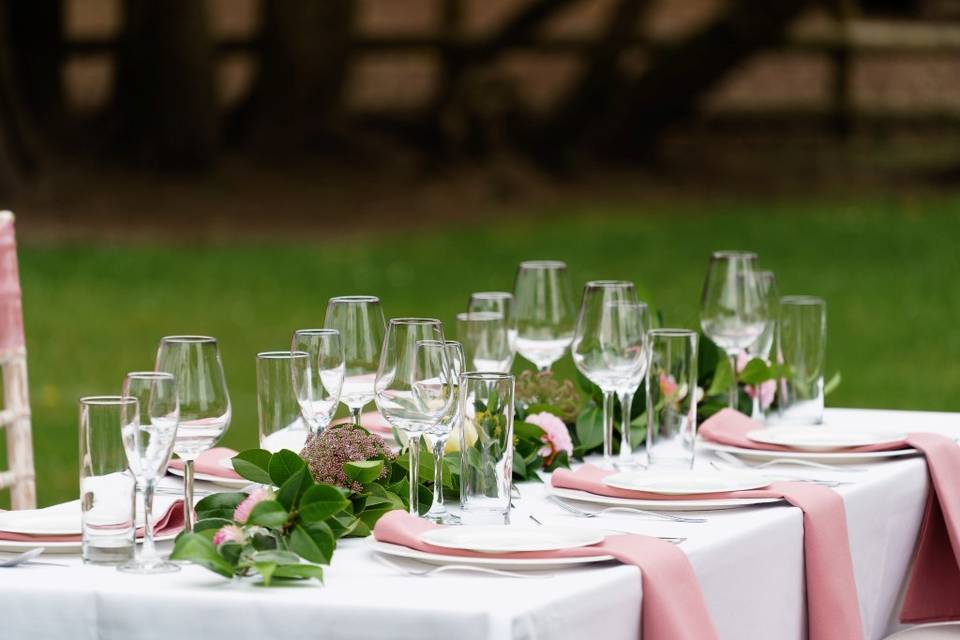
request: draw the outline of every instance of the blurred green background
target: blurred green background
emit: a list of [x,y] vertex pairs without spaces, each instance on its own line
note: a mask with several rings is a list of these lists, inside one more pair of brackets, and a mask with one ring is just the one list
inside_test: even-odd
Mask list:
[[[117,393],[126,371],[152,367],[158,339],[166,334],[197,333],[219,337],[235,414],[223,444],[236,448],[256,446],[255,355],[258,351],[287,348],[293,329],[322,325],[327,298],[338,294],[374,294],[381,297],[387,317],[414,314],[440,317],[449,327],[473,290],[511,289],[516,264],[523,259],[554,258],[568,261],[576,287],[595,277],[631,279],[671,325],[696,327],[698,300],[709,253],[719,248],[757,250],[763,266],[777,272],[781,294],[808,293],[826,297],[829,317],[828,375],[841,370],[844,383],[828,400],[828,405],[960,411],[960,289],[955,278],[960,272],[960,198],[941,196],[814,199],[808,202],[720,200],[620,205],[614,202],[498,212],[451,228],[425,222],[351,235],[311,233],[309,237],[238,241],[220,245],[155,243],[131,239],[100,243],[22,240],[19,249],[29,361],[39,505],[75,498],[77,482],[77,398],[87,394]],[[573,373],[568,355],[557,368],[562,376]],[[531,365],[518,358],[517,368]]]

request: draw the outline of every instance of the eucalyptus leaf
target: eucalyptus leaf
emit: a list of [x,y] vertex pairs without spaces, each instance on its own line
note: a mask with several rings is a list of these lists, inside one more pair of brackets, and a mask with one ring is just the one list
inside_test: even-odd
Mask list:
[[251,449],[240,452],[232,460],[232,464],[235,471],[244,478],[256,483],[269,485],[273,483],[268,470],[272,455],[270,452],[263,449]]

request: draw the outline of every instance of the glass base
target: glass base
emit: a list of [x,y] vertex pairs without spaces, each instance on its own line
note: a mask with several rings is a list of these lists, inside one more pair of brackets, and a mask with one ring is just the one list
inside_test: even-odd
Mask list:
[[462,524],[461,518],[454,514],[445,510],[441,512],[430,511],[423,515],[423,519],[431,521],[437,524],[446,525],[458,525]]
[[181,567],[177,564],[170,562],[160,560],[156,562],[142,563],[136,561],[132,561],[117,567],[119,571],[127,573],[142,574],[154,574],[171,573],[180,571]]

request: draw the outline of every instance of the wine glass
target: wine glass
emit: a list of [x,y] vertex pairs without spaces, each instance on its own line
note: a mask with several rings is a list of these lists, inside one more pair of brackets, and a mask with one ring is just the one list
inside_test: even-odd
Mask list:
[[184,462],[184,484],[185,496],[184,511],[186,532],[193,531],[193,499],[194,461],[203,452],[213,447],[227,429],[231,420],[232,410],[217,341],[213,337],[184,335],[163,337],[159,346],[155,371],[170,373],[175,376],[180,409],[180,422],[176,434],[173,450]]
[[647,370],[649,353],[647,333],[651,327],[651,319],[648,307],[644,302],[612,302],[607,305],[606,313],[609,319],[609,325],[600,335],[601,349],[606,366],[616,377],[620,377],[622,381],[617,390],[621,405],[621,442],[619,456],[619,465],[633,465],[633,451],[636,444],[632,442],[631,417],[633,398],[643,381]]
[[612,464],[614,411],[614,404],[618,390],[623,389],[627,383],[624,372],[611,366],[612,354],[608,355],[607,350],[615,352],[622,349],[615,338],[618,327],[620,307],[616,307],[613,303],[637,303],[635,287],[631,282],[614,280],[589,281],[585,286],[571,348],[574,362],[579,371],[600,388],[603,395],[603,454],[606,464]]
[[256,357],[256,376],[258,431],[260,448],[275,453],[284,449],[300,453],[311,435],[299,401],[299,391],[295,383],[308,378],[310,355],[305,351],[267,351],[258,353]]
[[409,509],[411,514],[418,514],[418,485],[419,457],[422,435],[437,425],[449,409],[453,397],[449,377],[449,365],[440,320],[425,318],[401,318],[389,320],[375,383],[375,400],[380,413],[394,427],[408,434],[409,474]]
[[729,392],[729,406],[736,410],[738,405],[737,357],[759,338],[766,328],[768,317],[768,303],[758,284],[755,271],[756,254],[747,252],[721,251],[712,255],[701,298],[701,326],[705,334],[727,354],[731,364],[732,380]]
[[294,386],[302,415],[312,435],[320,434],[330,423],[339,403],[344,377],[345,367],[343,349],[340,333],[335,329],[303,329],[295,331],[291,345],[291,351],[302,351],[309,355],[307,362],[292,361]]
[[[772,360],[771,353],[776,334],[779,312],[779,295],[774,271],[756,271],[758,285],[768,304],[768,318],[765,328],[756,341],[749,346],[746,350],[748,356],[760,358],[769,364]],[[761,392],[758,387],[754,392],[751,418],[758,420],[763,420],[763,413]]]
[[538,367],[540,371],[548,371],[553,363],[562,357],[573,337],[576,317],[569,274],[565,263],[560,261],[524,261],[519,266],[515,283],[512,322],[516,331],[516,351]]
[[435,427],[428,432],[428,439],[432,441],[432,448],[434,459],[434,484],[432,505],[425,515],[426,518],[441,524],[457,524],[461,521],[456,515],[449,513],[444,504],[443,491],[443,460],[446,443],[451,434],[453,429],[459,422],[458,404],[456,400],[460,374],[464,371],[464,354],[460,342],[447,340],[444,344],[450,367],[445,375],[445,379],[451,387],[453,401],[451,402],[449,410],[445,413]]
[[474,311],[457,314],[457,336],[462,344],[466,360],[471,370],[486,371],[509,372],[512,365],[513,355],[510,348],[508,327],[504,316],[501,312],[487,311]]
[[492,292],[476,292],[471,294],[468,305],[468,312],[491,312],[501,314],[504,318],[508,333],[508,340],[511,357],[510,364],[505,371],[509,371],[512,366],[513,357],[516,352],[516,328],[512,321],[512,313],[514,301],[513,294],[506,292],[494,291]]
[[157,481],[164,474],[171,455],[179,420],[179,406],[175,379],[172,374],[152,372],[131,372],[124,378],[122,396],[136,398],[140,408],[138,420],[123,422],[121,435],[129,467],[142,491],[144,520],[144,536],[139,558],[118,567],[121,571],[135,573],[165,573],[178,571],[180,566],[164,560],[157,554],[154,543],[153,499]]
[[379,299],[373,296],[341,296],[328,300],[324,328],[339,330],[343,349],[345,366],[340,401],[350,409],[354,426],[359,426],[363,406],[374,399],[374,385],[383,343],[385,327],[384,318]]

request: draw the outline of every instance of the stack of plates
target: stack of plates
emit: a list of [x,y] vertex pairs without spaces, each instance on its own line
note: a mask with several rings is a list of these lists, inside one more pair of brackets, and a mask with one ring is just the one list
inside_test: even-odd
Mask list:
[[827,426],[815,426],[797,427],[780,426],[750,431],[745,435],[748,439],[759,444],[779,445],[787,450],[773,450],[746,448],[719,444],[705,440],[701,443],[708,449],[724,451],[747,458],[768,460],[778,458],[805,460],[836,464],[860,463],[883,459],[914,455],[917,450],[907,447],[878,451],[856,451],[852,449],[868,446],[892,446],[904,440],[907,434],[864,430],[853,430]]

